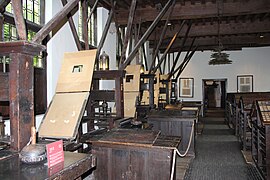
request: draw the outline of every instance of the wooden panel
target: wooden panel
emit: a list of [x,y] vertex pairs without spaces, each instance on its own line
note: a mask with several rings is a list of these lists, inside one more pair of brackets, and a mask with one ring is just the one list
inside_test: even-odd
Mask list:
[[135,117],[136,109],[136,102],[138,95],[139,97],[139,92],[135,92],[137,91],[133,92],[124,92],[124,117]]
[[95,59],[96,55],[96,50],[86,50],[88,51],[84,51],[69,53],[65,53],[64,56],[61,69],[59,76],[58,82],[56,88],[56,92],[77,92],[90,91],[90,90],[94,68]]
[[124,80],[124,90],[125,92],[130,91],[135,91],[139,92],[140,90],[140,71],[141,65],[131,65],[127,66],[125,70],[126,70],[126,74]]
[[0,83],[1,81],[0,86],[0,101],[9,101],[9,80],[8,73],[0,73]]
[[84,112],[87,100],[88,100],[89,92],[83,93],[56,93],[43,119],[39,129],[39,137],[44,138],[56,138],[75,139],[82,116]]

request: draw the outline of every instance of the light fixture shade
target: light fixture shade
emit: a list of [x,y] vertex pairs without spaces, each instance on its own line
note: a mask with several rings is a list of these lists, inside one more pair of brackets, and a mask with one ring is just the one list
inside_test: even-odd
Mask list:
[[229,54],[225,53],[220,52],[222,51],[217,51],[219,52],[216,52],[212,54],[211,53],[211,58],[209,62],[207,63],[210,65],[221,65],[228,64],[232,64],[232,62],[229,58]]
[[109,70],[109,57],[105,52],[104,50],[103,52],[100,56],[99,63],[99,70]]

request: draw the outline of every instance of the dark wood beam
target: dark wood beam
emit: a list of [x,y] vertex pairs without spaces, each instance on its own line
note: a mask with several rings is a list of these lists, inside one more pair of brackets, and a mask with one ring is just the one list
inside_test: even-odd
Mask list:
[[181,71],[181,70],[184,66],[186,62],[186,60],[187,62],[190,57],[191,59],[190,54],[190,52],[192,48],[195,41],[195,38],[193,38],[191,45],[190,45],[188,50],[182,62],[176,69],[177,70],[175,70],[169,75],[172,75],[167,78],[169,79],[176,73],[180,71]]
[[4,13],[5,11],[6,6],[10,3],[11,0],[0,0],[0,13]]
[[[255,47],[270,46],[270,34],[264,34],[264,38],[260,38],[258,34],[252,34],[254,35],[236,36],[230,36],[222,37],[221,41],[223,46],[225,50],[240,50],[245,47]],[[198,44],[199,45],[198,50],[202,51],[205,50],[215,50],[218,46],[217,38],[215,37],[207,37],[203,38],[196,38],[196,44]],[[174,52],[178,52],[181,47],[181,45],[180,47],[181,42],[178,38],[169,52],[171,53]],[[188,50],[192,40],[191,38],[188,38],[186,43],[184,47],[182,47],[183,52]],[[161,53],[165,51],[165,49],[161,49]]]
[[[153,66],[154,67],[156,60],[156,58],[158,54],[160,45],[161,45],[164,37],[166,33],[168,27],[168,23],[170,19],[171,14],[172,14],[175,3],[175,0],[170,8],[169,12],[164,25],[162,31],[160,35],[159,41],[157,45],[154,49],[154,52],[152,57],[152,61],[149,69],[152,70]],[[149,72],[150,74],[150,71]]]
[[163,55],[160,59],[160,60],[155,68],[154,67],[152,71],[154,74],[157,70],[159,66],[160,66],[167,54],[170,50],[175,41],[179,34],[182,29],[183,25],[184,27],[184,22],[182,22],[182,25],[179,29],[175,34],[171,40],[165,51]]
[[16,0],[11,0],[12,4],[13,11],[14,15],[15,23],[19,39],[22,40],[27,40],[27,33],[24,19],[23,14],[23,10],[22,1]]
[[[266,19],[262,21],[256,21],[252,23],[248,22],[244,23],[234,23],[236,22],[225,23],[225,22],[220,24],[220,35],[233,35],[237,34],[239,35],[243,34],[262,33],[266,33],[270,32],[270,19]],[[191,30],[189,34],[190,37],[195,37],[193,36],[200,37],[213,36],[217,36],[218,32],[217,30],[218,28],[218,24],[217,22],[212,24],[208,22],[204,26],[203,24],[193,25]],[[166,34],[167,39],[164,39],[164,43],[166,44],[166,42],[170,41],[170,36],[171,38],[174,34],[176,29],[177,29],[181,26],[180,23],[179,24],[175,24],[174,29],[168,30]],[[185,33],[188,27],[184,26],[183,30],[179,35],[179,37],[185,37]],[[155,37],[151,34],[148,40],[150,41],[154,41]],[[161,28],[156,29],[156,30],[158,34],[161,34],[162,30],[162,28]]]
[[123,64],[126,59],[126,51],[128,44],[128,42],[131,36],[132,30],[132,26],[135,13],[137,0],[132,0],[132,4],[130,8],[128,19],[128,21],[126,33],[125,37],[122,51],[120,64]]
[[180,56],[182,51],[182,49],[185,44],[189,33],[192,25],[192,23],[190,22],[184,38],[181,44],[180,48],[178,52],[175,60],[172,67],[171,72],[170,70],[168,78],[169,80],[172,76],[172,73],[174,70]]
[[145,71],[148,71],[149,68],[148,67],[147,57],[146,54],[145,46],[143,43],[142,47],[143,55],[144,59],[143,57],[144,61],[145,67],[144,66]]
[[32,42],[37,43],[41,43],[44,38],[49,35],[49,33],[65,18],[77,5],[78,7],[78,2],[81,0],[70,0],[67,5],[65,5],[63,9],[58,12],[47,24],[43,26],[43,27],[34,37],[32,41]]
[[176,79],[178,79],[183,71],[184,71],[185,68],[190,61],[192,57],[196,51],[198,47],[199,46],[195,47],[195,48],[190,54],[188,58],[183,65],[182,68],[181,68],[176,76]]
[[166,4],[162,10],[155,19],[151,25],[136,45],[133,50],[130,54],[126,60],[122,65],[121,67],[120,65],[120,69],[122,69],[122,70],[126,68],[128,64],[132,61],[136,54],[138,50],[141,46],[147,39],[160,20],[164,15],[167,11],[173,1],[174,0],[169,0]]
[[85,0],[81,0],[82,14],[82,32],[83,40],[85,43],[85,50],[89,50],[89,42],[88,27],[87,17],[88,15],[88,8],[87,1]]
[[91,6],[91,10],[87,19],[87,24],[91,18],[92,15],[95,10],[96,10],[97,6],[99,0],[96,0],[93,6],[92,8]]
[[[193,5],[189,4],[181,5],[181,2],[177,2],[175,6],[174,11],[171,17],[171,20],[195,19],[202,18],[209,18],[217,16],[217,3],[205,3],[204,5],[197,3]],[[238,1],[234,2],[230,1],[223,3],[223,10],[222,17],[233,16],[252,14],[268,13],[270,8],[270,3],[268,3],[264,0],[258,0],[254,1],[250,1],[246,2]],[[149,8],[151,7],[144,8],[138,7],[135,22],[141,20],[142,18],[142,22],[153,21],[158,14],[155,8]],[[127,9],[120,9],[117,11],[118,23],[122,25],[127,24],[127,19],[128,13]],[[165,20],[165,16],[162,20]]]
[[[74,40],[76,44],[78,51],[82,50],[82,48],[79,38],[74,22],[72,16],[70,12],[68,15],[67,14],[69,24],[71,29],[71,31],[73,35]],[[61,0],[64,7],[67,3],[67,0]]]

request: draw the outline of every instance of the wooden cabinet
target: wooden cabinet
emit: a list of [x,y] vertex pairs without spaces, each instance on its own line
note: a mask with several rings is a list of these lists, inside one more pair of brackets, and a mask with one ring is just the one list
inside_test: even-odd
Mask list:
[[99,180],[105,179],[112,180],[118,180],[123,179],[127,180],[156,179],[170,179],[170,175],[172,166],[173,149],[177,147],[180,142],[180,137],[175,137],[161,136],[160,132],[145,130],[117,129],[109,132],[100,139],[92,142],[92,152],[97,158],[97,167],[94,173],[96,179]]
[[[148,123],[153,125],[153,130],[160,130],[162,135],[173,136],[180,136],[182,139],[181,143],[179,144],[178,149],[182,153],[186,151],[190,139],[190,135],[192,136],[190,148],[188,152],[189,155],[195,155],[195,129],[191,135],[192,125],[193,123],[196,123],[197,117],[197,112],[190,111],[172,110],[165,110],[163,111],[157,111],[155,112],[153,111],[149,114],[147,119]],[[195,124],[194,125],[195,128]]]

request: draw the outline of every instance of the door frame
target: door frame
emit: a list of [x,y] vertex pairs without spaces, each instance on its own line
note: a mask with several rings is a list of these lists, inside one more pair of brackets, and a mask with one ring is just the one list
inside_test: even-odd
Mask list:
[[226,102],[227,90],[227,82],[228,82],[227,78],[210,78],[208,79],[202,79],[202,96],[203,110],[203,114],[204,114],[206,110],[205,107],[205,82],[208,81],[221,82],[225,82],[225,90],[224,94],[225,96],[224,98]]

